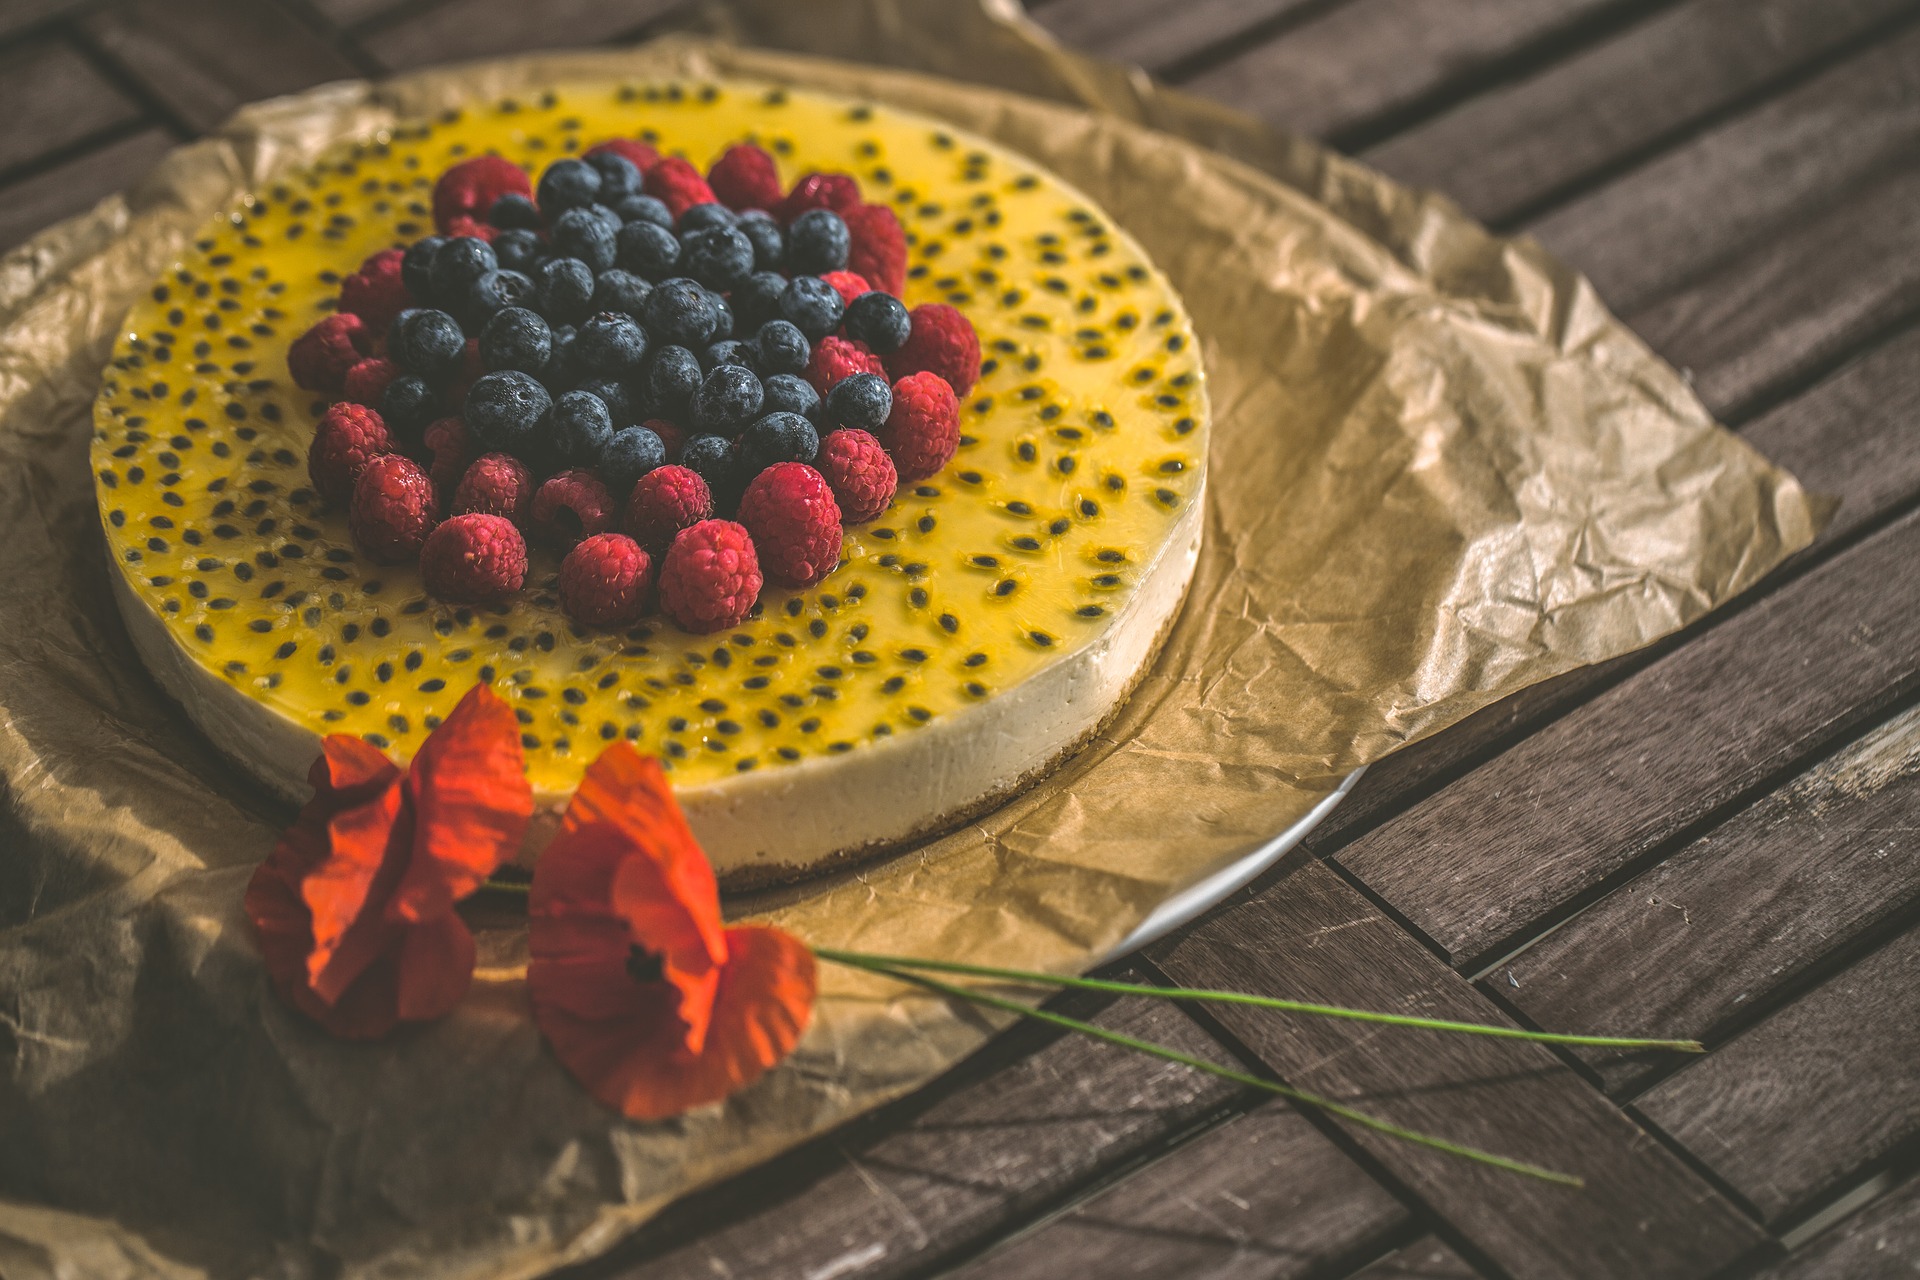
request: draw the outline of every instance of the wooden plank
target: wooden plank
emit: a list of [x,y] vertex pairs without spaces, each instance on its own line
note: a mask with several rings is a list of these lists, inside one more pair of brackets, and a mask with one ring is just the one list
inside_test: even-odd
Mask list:
[[1229,103],[1278,126],[1317,137],[1337,136],[1431,96],[1486,66],[1620,5],[1620,0],[1352,0],[1194,76],[1184,87]]
[[[1403,1029],[1365,1028],[1333,1021],[1218,1005],[1213,1014],[1283,1080],[1341,1099],[1408,1126],[1584,1176],[1580,1192],[1482,1166],[1354,1128],[1349,1133],[1409,1190],[1497,1265],[1518,1276],[1697,1277],[1729,1265],[1763,1239],[1752,1223],[1546,1049],[1537,1045]],[[1311,862],[1248,903],[1216,914],[1155,958],[1176,982],[1448,1018],[1502,1022],[1497,1009],[1324,864]]]
[[1512,945],[1555,913],[1696,822],[1881,716],[1920,684],[1920,516],[1910,515],[1615,686],[1344,849],[1338,860],[1460,964]]
[[1509,221],[1595,174],[1656,146],[1704,118],[1775,84],[1783,77],[1887,22],[1920,9],[1912,0],[1689,0],[1517,83],[1493,87],[1448,112],[1366,151],[1363,159],[1406,182],[1442,189],[1477,216],[1496,223]]
[[54,222],[88,208],[99,199],[136,181],[174,145],[174,139],[162,128],[149,128],[0,189],[0,251],[4,251]]
[[273,0],[132,0],[89,14],[83,28],[96,45],[184,123],[196,130],[209,130],[245,103],[294,91],[332,80],[355,77],[359,70],[325,37]]
[[104,79],[75,47],[62,39],[31,40],[0,53],[0,119],[8,123],[0,133],[0,170],[11,170],[72,146],[91,136],[134,123],[140,116],[140,107]]
[[1589,277],[1617,310],[1634,311],[1684,279],[1846,197],[1852,185],[1908,161],[1920,143],[1920,30],[1911,29],[1712,129],[1608,184],[1602,191],[1530,224],[1528,230]]
[[1432,1237],[1424,1238],[1376,1261],[1353,1275],[1349,1280],[1477,1280],[1481,1274],[1444,1243]]
[[387,68],[400,69],[469,58],[598,43],[620,37],[680,6],[684,0],[544,0],[539,4],[521,0],[454,0],[357,34],[358,43]]
[[[1908,710],[1598,902],[1488,977],[1492,990],[1541,1028],[1565,1031],[1603,1027],[1620,1034],[1719,1040],[1765,1011],[1772,993],[1792,986],[1829,956],[1847,950],[1920,907],[1920,851],[1901,835],[1920,828],[1920,710]],[[1636,1090],[1673,1058],[1582,1052],[1616,1095]]]
[[1344,1259],[1376,1253],[1389,1235],[1410,1221],[1407,1210],[1298,1112],[1278,1103],[1261,1107],[1182,1146],[1041,1227],[953,1274],[978,1280],[1055,1280],[1062,1276],[1223,1278],[1285,1278],[1324,1274]]
[[[991,1239],[1072,1190],[1151,1150],[1228,1104],[1238,1089],[1215,1077],[1070,1034],[1051,1038],[1014,1032],[983,1052],[1001,1068],[985,1072],[963,1065],[958,1088],[938,1082],[912,1100],[676,1206],[612,1255],[594,1274],[661,1278],[814,1274],[864,1278],[919,1273],[941,1257]],[[1092,1016],[1097,1024],[1225,1062],[1224,1052],[1183,1012],[1161,1001],[1123,1000]]]
[[1067,46],[1111,60],[1138,65],[1156,73],[1243,34],[1256,26],[1308,9],[1316,0],[1191,0],[1173,5],[1164,0],[1052,0],[1035,8],[1031,17]]
[[1901,1145],[1920,1130],[1920,927],[1910,931],[1639,1098],[1637,1108],[1755,1205],[1769,1223],[1777,1223],[1847,1176]]
[[1802,1249],[1756,1276],[1754,1280],[1839,1280],[1845,1278],[1920,1276],[1920,1178],[1911,1180],[1807,1243]]

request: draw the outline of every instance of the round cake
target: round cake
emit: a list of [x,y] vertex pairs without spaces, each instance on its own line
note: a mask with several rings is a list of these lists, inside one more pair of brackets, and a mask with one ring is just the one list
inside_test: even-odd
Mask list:
[[[515,708],[540,811],[554,813],[605,744],[621,738],[660,758],[724,885],[777,882],[948,829],[1028,786],[1099,732],[1144,675],[1181,606],[1200,541],[1209,412],[1199,352],[1180,300],[1138,246],[1081,193],[1011,153],[937,122],[880,106],[736,81],[561,85],[535,98],[475,105],[340,146],[312,168],[250,195],[212,223],[127,317],[97,400],[92,464],[116,593],[136,648],[161,684],[220,748],[276,793],[301,801],[322,734],[358,734],[403,761],[475,683],[488,684]],[[716,161],[742,148],[770,158],[790,204],[890,211],[906,241],[900,292],[921,348],[923,317],[956,310],[979,336],[978,373],[952,374],[959,433],[931,463],[911,463],[894,416],[875,428],[900,473],[889,503],[864,520],[839,489],[838,557],[779,580],[791,551],[752,496],[777,470],[725,500],[742,524],[715,517],[648,548],[609,533],[598,550],[642,565],[616,623],[581,608],[584,551],[528,529],[524,577],[513,592],[477,602],[431,585],[431,560],[374,554],[360,505],[374,467],[356,466],[351,498],[322,492],[315,434],[347,394],[299,386],[289,349],[336,313],[380,254],[450,234],[435,185],[451,167],[500,156],[536,182],[555,160],[604,153],[611,138],[643,174],[643,190],[705,172],[726,193]],[[709,564],[680,543],[752,525],[766,579],[714,627],[688,622],[684,580]],[[393,445],[382,475],[433,473],[427,524],[480,508],[417,440]],[[624,413],[701,469],[643,371],[601,396],[635,401]],[[403,324],[420,347],[413,307],[362,352],[392,379]],[[911,407],[895,355],[859,354],[866,364],[900,413]],[[433,384],[434,414],[457,418],[475,394],[471,368],[458,391]],[[780,462],[781,477],[825,490],[809,466],[834,478],[823,446],[811,464]],[[832,391],[819,356],[856,329],[851,312],[838,338],[815,339],[807,376]],[[833,422],[808,409],[820,439],[861,410],[840,404]],[[773,210],[797,260],[801,235],[790,207]],[[713,290],[717,312],[749,313],[744,297]],[[549,208],[540,261],[560,238]],[[703,367],[737,358],[719,349],[699,355]],[[772,358],[744,346],[740,366]]]

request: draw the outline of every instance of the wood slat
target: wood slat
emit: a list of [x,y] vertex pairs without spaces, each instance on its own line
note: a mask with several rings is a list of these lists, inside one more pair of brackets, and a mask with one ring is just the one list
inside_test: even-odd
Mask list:
[[1920,1129],[1920,929],[1913,929],[1640,1097],[1636,1106],[1758,1208],[1769,1223],[1778,1223],[1849,1174],[1902,1144]]
[[273,0],[125,0],[88,16],[83,28],[98,47],[190,128],[203,131],[212,128],[245,103],[356,75],[359,71],[330,41]]
[[395,70],[468,58],[601,43],[622,36],[682,5],[685,0],[543,0],[538,4],[521,0],[451,0],[420,13],[409,14],[392,23],[373,27],[357,36],[358,43],[384,66]]
[[1444,1243],[1431,1237],[1426,1237],[1373,1263],[1353,1275],[1349,1280],[1476,1280],[1481,1274]]
[[979,1280],[1053,1280],[1065,1276],[1273,1279],[1321,1275],[1344,1258],[1368,1256],[1409,1220],[1408,1211],[1299,1113],[1282,1104],[1270,1104],[1191,1141],[1042,1227],[954,1274]]
[[92,135],[133,124],[141,114],[139,106],[102,77],[76,47],[61,39],[34,39],[0,52],[0,119],[8,122],[0,132],[0,170],[12,170],[77,144]]
[[[1328,1020],[1217,1006],[1213,1014],[1282,1078],[1424,1131],[1580,1174],[1587,1182],[1580,1192],[1506,1173],[1357,1129],[1348,1132],[1428,1206],[1494,1262],[1516,1276],[1697,1277],[1730,1264],[1761,1241],[1757,1228],[1542,1046],[1404,1029],[1364,1028]],[[1495,1007],[1322,863],[1310,863],[1245,905],[1216,914],[1156,957],[1175,982],[1448,1018],[1502,1021]]]
[[[1553,1031],[1604,1027],[1617,1034],[1718,1039],[1764,1010],[1771,993],[1794,983],[1826,958],[1920,908],[1920,853],[1901,834],[1920,828],[1920,711],[1907,711],[1600,901],[1488,977],[1493,990],[1537,1025]],[[1583,1052],[1615,1094],[1635,1090],[1671,1059]]]
[[1908,516],[1614,687],[1343,850],[1339,861],[1461,964],[1511,944],[1552,914],[1717,809],[1878,718],[1920,684],[1920,516]]
[[1920,11],[1914,0],[1689,0],[1515,84],[1494,87],[1448,112],[1368,150],[1362,158],[1402,181],[1445,191],[1483,221],[1508,222],[1587,178],[1760,90],[1894,18]]
[[[948,1093],[937,1083],[923,1109],[887,1113],[677,1205],[591,1273],[662,1278],[815,1274],[864,1278],[916,1274],[937,1259],[1005,1232],[1051,1201],[1148,1152],[1226,1105],[1238,1091],[1219,1078],[1068,1034]],[[1230,1060],[1182,1011],[1159,1001],[1123,1000],[1092,1016],[1097,1024],[1217,1061]],[[1014,1046],[1036,1040],[1015,1035]]]
[[1032,17],[1065,45],[1100,57],[1141,66],[1156,73],[1245,33],[1257,25],[1310,8],[1317,0],[1185,0],[1181,4],[1162,0],[1051,0],[1033,9]]
[[8,249],[56,221],[82,211],[110,193],[123,189],[139,178],[175,144],[168,131],[151,127],[0,189],[0,251]]
[[1276,125],[1316,137],[1336,137],[1435,94],[1473,72],[1582,21],[1621,7],[1621,0],[1352,0],[1194,76],[1185,87],[1231,104]]
[[1912,1276],[1920,1273],[1920,1179],[1911,1180],[1808,1243],[1803,1249],[1757,1276],[1755,1280],[1843,1280],[1849,1278]]
[[1920,144],[1920,30],[1911,29],[1674,149],[1574,204],[1530,224],[1529,231],[1589,277],[1617,311],[1633,312],[1690,276],[1701,275],[1739,250],[1790,227],[1819,209],[1844,201],[1849,188],[1910,159]]

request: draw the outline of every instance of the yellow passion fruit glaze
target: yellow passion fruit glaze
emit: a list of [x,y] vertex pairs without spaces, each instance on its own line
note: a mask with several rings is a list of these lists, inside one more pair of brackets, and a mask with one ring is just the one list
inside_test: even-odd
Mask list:
[[[359,734],[403,760],[476,681],[490,684],[516,710],[536,791],[564,796],[607,742],[622,738],[663,759],[680,788],[864,749],[989,700],[1098,640],[1201,489],[1209,416],[1198,348],[1180,302],[1137,246],[1082,195],[1009,153],[920,117],[826,97],[733,82],[563,86],[536,98],[474,106],[339,148],[310,170],[254,194],[214,221],[127,317],[96,404],[92,460],[107,545],[128,590],[203,671],[314,734]],[[623,632],[584,631],[562,615],[555,593],[558,557],[534,551],[525,590],[498,607],[454,607],[427,596],[416,566],[375,566],[355,554],[343,510],[328,508],[309,486],[305,454],[325,403],[291,383],[288,344],[334,308],[340,280],[369,255],[431,234],[430,187],[450,164],[491,150],[537,174],[552,160],[615,136],[641,137],[704,168],[730,143],[755,140],[776,155],[784,184],[811,170],[854,173],[867,200],[894,208],[910,243],[906,304],[943,301],[962,309],[981,335],[984,374],[962,406],[960,449],[943,473],[903,488],[882,517],[845,531],[842,566],[812,589],[765,589],[756,614],[729,632],[692,636],[659,615]]]

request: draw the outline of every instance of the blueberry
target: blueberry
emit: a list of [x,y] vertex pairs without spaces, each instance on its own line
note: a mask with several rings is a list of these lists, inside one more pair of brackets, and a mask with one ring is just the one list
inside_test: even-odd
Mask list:
[[785,266],[791,273],[816,275],[843,269],[846,265],[850,249],[850,236],[844,221],[829,209],[810,209],[793,220],[786,232]]
[[682,346],[668,345],[657,348],[648,364],[646,375],[646,400],[649,416],[660,417],[682,423],[688,420],[692,397],[703,381],[703,373],[699,361],[692,351]]
[[747,476],[754,476],[767,467],[782,462],[811,463],[817,454],[819,442],[817,431],[808,419],[796,413],[783,411],[770,413],[758,419],[740,436],[739,447],[740,470]]
[[591,304],[596,282],[591,267],[578,259],[561,257],[549,260],[540,267],[536,278],[541,311],[551,324],[577,324],[591,314]]
[[820,398],[813,386],[802,378],[791,374],[776,374],[763,379],[763,410],[768,413],[785,412],[813,418],[820,407]]
[[596,312],[608,311],[624,313],[637,319],[643,312],[645,300],[652,286],[639,276],[618,268],[612,268],[598,273],[592,304]]
[[757,351],[757,367],[764,373],[798,374],[805,369],[811,354],[811,345],[798,328],[788,321],[775,319],[762,324],[754,340]]
[[738,217],[724,205],[712,202],[702,202],[688,207],[679,217],[676,229],[683,237],[695,231],[716,227],[733,227]]
[[717,316],[710,295],[695,282],[685,278],[674,278],[661,283],[650,293],[645,306],[644,322],[652,337],[660,341],[695,349],[701,349],[716,336]]
[[561,213],[552,225],[549,239],[554,252],[559,256],[579,259],[596,272],[611,268],[615,263],[617,223],[613,228],[591,208],[574,208]]
[[661,438],[653,431],[643,426],[633,426],[617,432],[600,454],[598,461],[600,477],[616,501],[624,501],[639,478],[665,464],[665,448]]
[[502,269],[483,274],[469,289],[462,315],[469,327],[479,328],[502,308],[530,306],[535,300],[536,290],[533,280],[522,272]]
[[681,244],[671,231],[651,221],[629,221],[617,236],[616,259],[620,267],[632,273],[654,281],[665,279],[677,270],[681,255]]
[[715,314],[714,328],[710,336],[713,342],[734,337],[735,330],[735,318],[730,304],[724,295],[707,289],[708,298]]
[[519,271],[531,275],[547,254],[546,246],[536,230],[510,229],[496,235],[493,246],[500,268]]
[[612,207],[625,224],[640,221],[649,222],[669,231],[673,229],[674,221],[669,207],[657,197],[643,195],[630,195],[615,201]]
[[898,298],[880,291],[871,291],[858,296],[845,308],[844,323],[848,336],[864,343],[874,352],[884,355],[898,350],[906,341],[910,333],[911,319],[908,310]]
[[432,387],[419,376],[408,374],[393,378],[383,394],[380,407],[381,417],[399,443],[410,449],[420,447],[426,426],[438,416],[438,398]]
[[731,226],[715,226],[682,234],[682,264],[685,271],[705,286],[718,290],[732,289],[745,280],[754,268],[754,249],[747,237]]
[[640,192],[642,184],[642,176],[638,168],[626,157],[614,151],[601,151],[584,157],[586,163],[595,169],[601,179],[598,197],[601,202],[611,204]]
[[735,463],[733,442],[724,436],[704,434],[695,436],[688,440],[682,450],[679,463],[698,474],[706,481],[716,500],[716,505],[724,505],[722,495],[731,496],[735,486]]
[[552,350],[552,333],[546,321],[537,313],[524,307],[508,307],[496,312],[483,329],[479,338],[479,350],[482,363],[488,371],[515,370],[536,375],[544,370]]
[[692,401],[692,424],[696,430],[734,435],[761,414],[764,392],[759,378],[750,370],[738,365],[720,365],[706,375]]
[[423,304],[431,301],[432,295],[430,279],[430,272],[433,260],[437,252],[447,241],[443,236],[428,236],[417,241],[404,252],[402,263],[402,278],[404,286],[414,300]]
[[474,237],[457,237],[449,240],[434,254],[429,274],[430,289],[433,300],[443,306],[459,307],[472,283],[485,273],[498,269],[497,257],[488,242]]
[[756,271],[731,292],[730,303],[742,332],[756,332],[765,322],[780,317],[779,300],[787,285],[787,278],[774,271]]
[[785,237],[778,224],[769,214],[760,210],[748,210],[741,213],[735,227],[752,244],[754,252],[755,271],[772,271],[778,268],[784,255]]
[[404,325],[396,326],[399,340],[394,352],[397,362],[408,371],[430,381],[443,381],[460,371],[464,355],[465,333],[453,316],[439,310],[423,309],[409,314]]
[[795,325],[810,341],[817,342],[839,326],[844,310],[843,300],[834,289],[816,276],[801,275],[789,281],[779,300],[779,316]]
[[892,403],[890,387],[885,379],[873,373],[855,373],[841,380],[828,391],[822,407],[822,424],[829,429],[843,426],[876,433],[886,422]]
[[496,228],[538,230],[544,225],[541,215],[529,197],[516,193],[506,193],[497,198],[487,213],[487,221]]
[[542,175],[537,188],[537,205],[550,224],[567,210],[589,206],[598,198],[602,184],[601,174],[594,167],[581,160],[569,157],[554,161]]
[[577,334],[573,325],[553,326],[550,356],[546,368],[538,375],[550,392],[556,394],[573,388],[582,378],[574,348]]
[[709,372],[722,365],[733,365],[751,370],[755,369],[752,350],[749,344],[733,339],[726,339],[711,345],[702,353],[701,362],[703,369]]
[[592,467],[597,461],[601,452],[613,437],[614,429],[608,407],[599,397],[585,390],[573,390],[560,395],[553,403],[551,413],[551,441],[558,462],[565,466]]
[[464,406],[465,422],[475,441],[486,451],[505,451],[526,458],[540,434],[540,428],[552,405],[549,393],[540,382],[525,372],[510,370],[488,373],[477,380],[469,391]]
[[633,399],[626,383],[611,378],[599,377],[585,379],[578,384],[577,390],[591,393],[604,401],[616,432],[636,422]]
[[575,349],[580,367],[585,374],[624,378],[639,374],[647,351],[647,334],[630,316],[613,312],[603,312],[595,315],[579,328]]

